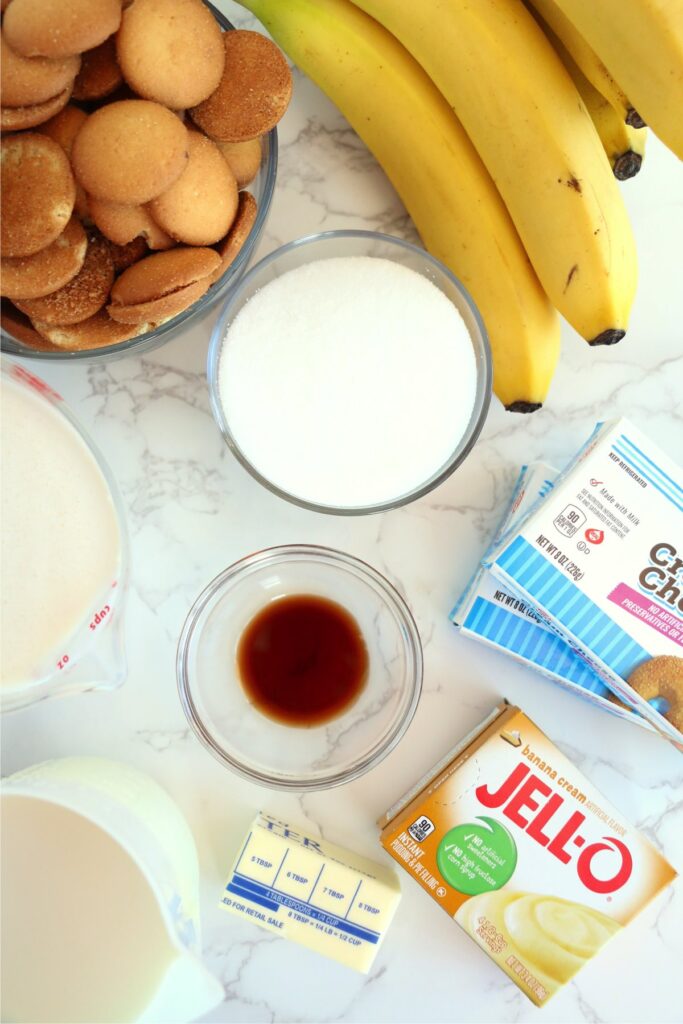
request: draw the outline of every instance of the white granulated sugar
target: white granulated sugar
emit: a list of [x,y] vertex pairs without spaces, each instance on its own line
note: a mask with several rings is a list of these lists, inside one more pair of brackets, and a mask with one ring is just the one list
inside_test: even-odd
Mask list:
[[298,498],[323,505],[345,507],[373,505],[397,499],[424,483],[449,459],[467,429],[475,398],[477,370],[468,330],[458,310],[438,288],[415,271],[388,260],[369,257],[345,257],[316,261],[288,272],[262,288],[246,304],[229,327],[220,357],[218,392],[235,441],[249,462],[269,481]]

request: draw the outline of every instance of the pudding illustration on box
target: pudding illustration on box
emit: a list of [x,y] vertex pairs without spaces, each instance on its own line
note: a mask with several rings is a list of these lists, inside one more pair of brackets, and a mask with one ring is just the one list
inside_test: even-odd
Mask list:
[[[556,481],[553,489],[503,541],[490,560],[492,575],[533,607],[585,660],[619,698],[633,705],[657,729],[680,746],[683,741],[683,480],[680,468],[625,419],[599,424],[587,443]],[[634,671],[652,659],[666,658],[659,673],[657,664],[633,677]]]
[[542,1005],[569,980],[677,874],[645,837],[632,828],[519,708],[501,704],[380,820],[382,846],[481,947],[536,1005]]

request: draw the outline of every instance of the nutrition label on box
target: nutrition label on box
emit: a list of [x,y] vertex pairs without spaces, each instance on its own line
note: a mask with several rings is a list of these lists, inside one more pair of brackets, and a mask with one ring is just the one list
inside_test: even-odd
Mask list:
[[586,515],[581,512],[575,505],[569,504],[558,514],[554,520],[554,526],[558,532],[567,537],[573,537],[586,521]]

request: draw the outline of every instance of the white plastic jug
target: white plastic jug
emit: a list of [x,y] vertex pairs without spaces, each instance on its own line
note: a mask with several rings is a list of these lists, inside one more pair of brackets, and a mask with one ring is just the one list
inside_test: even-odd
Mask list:
[[185,1024],[208,1012],[224,999],[221,983],[201,964],[198,905],[199,871],[196,848],[187,822],[166,792],[150,778],[127,765],[103,759],[74,757],[37,764],[2,781],[2,1020],[16,1022],[151,1022]]

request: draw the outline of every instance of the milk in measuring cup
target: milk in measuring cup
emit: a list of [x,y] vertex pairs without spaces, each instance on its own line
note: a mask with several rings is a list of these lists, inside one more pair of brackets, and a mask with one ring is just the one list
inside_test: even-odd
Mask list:
[[117,576],[123,542],[110,490],[96,459],[82,437],[55,405],[24,384],[3,373],[1,449],[2,455],[2,623],[3,637],[0,678],[3,690],[34,684],[69,667],[75,659],[69,643],[81,626],[95,631],[108,613],[108,595]]

